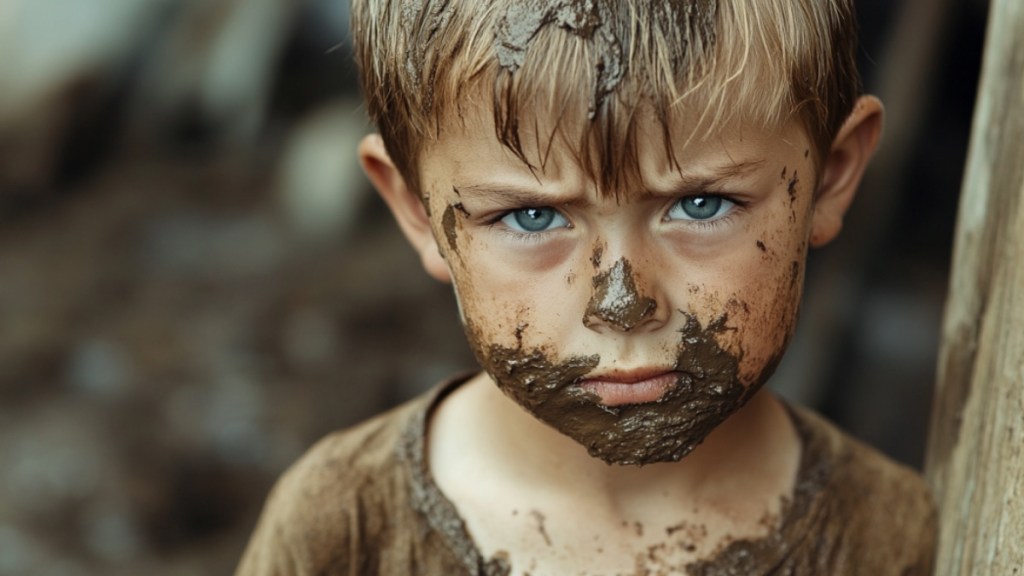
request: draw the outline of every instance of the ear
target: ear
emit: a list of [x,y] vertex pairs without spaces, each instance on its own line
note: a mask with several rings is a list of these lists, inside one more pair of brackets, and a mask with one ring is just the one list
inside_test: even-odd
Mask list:
[[378,134],[372,134],[363,138],[358,149],[359,160],[367,176],[389,208],[403,233],[420,256],[423,265],[428,274],[442,282],[450,282],[451,276],[446,262],[440,252],[438,244],[432,230],[426,208],[420,196],[410,189],[388,154],[381,138]]
[[861,96],[836,136],[830,151],[823,162],[823,175],[815,202],[810,241],[812,246],[819,247],[831,242],[838,234],[842,227],[843,218],[853,199],[869,161],[879,143],[883,124],[883,108],[879,99],[873,96]]

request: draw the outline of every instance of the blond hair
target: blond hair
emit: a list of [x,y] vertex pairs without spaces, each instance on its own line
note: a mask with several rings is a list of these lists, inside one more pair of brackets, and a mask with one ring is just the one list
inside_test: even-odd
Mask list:
[[[527,164],[542,164],[556,136],[604,190],[616,194],[640,177],[637,144],[640,119],[645,112],[660,124],[668,158],[674,163],[672,119],[685,115],[692,121],[690,137],[711,133],[736,120],[772,129],[796,117],[805,128],[820,161],[859,94],[860,83],[855,64],[856,28],[851,0],[353,0],[353,36],[368,113],[381,134],[389,153],[410,186],[419,191],[418,160],[425,144],[439,137],[471,107],[491,104],[497,138]],[[522,138],[531,133],[537,158],[528,158]]]

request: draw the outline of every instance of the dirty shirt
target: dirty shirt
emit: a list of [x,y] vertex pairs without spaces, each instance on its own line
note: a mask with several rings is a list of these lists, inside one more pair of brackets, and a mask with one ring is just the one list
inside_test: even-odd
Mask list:
[[[475,545],[453,503],[444,496],[431,477],[425,455],[426,428],[432,410],[466,378],[445,382],[426,394],[354,428],[325,437],[288,470],[273,488],[235,576],[360,576],[379,575],[486,576],[510,574],[504,557],[484,558]],[[714,576],[735,574],[912,576],[931,574],[937,521],[928,489],[918,475],[846,435],[811,411],[791,406],[790,414],[802,441],[802,455],[792,499],[774,532],[759,540],[733,542],[711,559],[686,565],[686,574]]]

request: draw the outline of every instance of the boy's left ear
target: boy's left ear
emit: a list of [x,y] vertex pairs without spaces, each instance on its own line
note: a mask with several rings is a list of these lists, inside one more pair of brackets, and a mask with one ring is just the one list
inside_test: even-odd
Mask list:
[[439,249],[423,199],[409,187],[387,152],[380,135],[372,134],[367,136],[359,143],[358,156],[365,173],[389,208],[403,233],[420,256],[421,262],[428,274],[442,282],[451,282],[451,277],[447,264]]
[[812,247],[820,247],[832,241],[838,234],[842,227],[843,218],[853,199],[871,157],[878,146],[883,126],[883,107],[879,99],[874,96],[867,95],[859,98],[852,111],[834,140],[832,147],[823,162],[823,176],[815,200],[810,241]]

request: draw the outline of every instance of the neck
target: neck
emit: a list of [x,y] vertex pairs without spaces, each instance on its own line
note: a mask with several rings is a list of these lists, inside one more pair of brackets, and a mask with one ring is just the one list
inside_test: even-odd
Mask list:
[[487,464],[489,475],[556,492],[565,490],[593,501],[604,501],[626,513],[636,512],[650,495],[668,496],[677,503],[699,507],[709,502],[737,502],[741,499],[758,506],[791,492],[799,459],[799,442],[788,415],[775,397],[762,389],[750,402],[713,431],[703,443],[679,462],[634,466],[609,465],[589,455],[583,446],[533,417],[501,392],[489,377],[482,373],[468,382],[441,406],[435,418],[430,449],[432,458],[447,458],[445,444],[434,441],[446,433],[460,431],[459,450],[463,456]]

